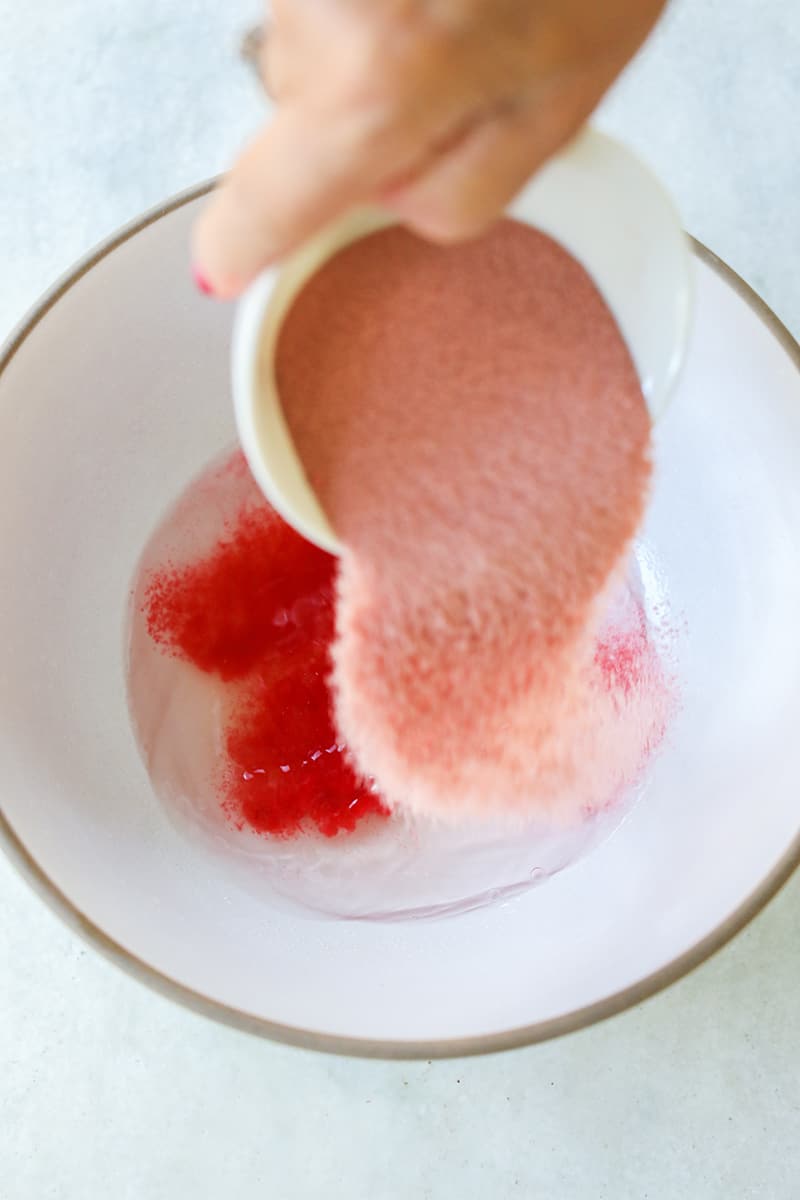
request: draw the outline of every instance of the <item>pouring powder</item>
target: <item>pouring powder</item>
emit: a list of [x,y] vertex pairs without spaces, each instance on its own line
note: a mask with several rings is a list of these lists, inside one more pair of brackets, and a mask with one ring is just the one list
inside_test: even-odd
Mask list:
[[663,685],[606,671],[595,650],[601,621],[623,576],[629,545],[644,513],[650,475],[650,421],[633,363],[611,314],[587,273],[569,254],[544,235],[506,219],[481,238],[454,248],[435,247],[400,229],[385,230],[355,242],[331,258],[304,287],[286,317],[277,346],[276,373],[285,416],[307,476],[344,547],[338,574],[332,675],[336,722],[361,774],[375,778],[388,804],[450,819],[493,811],[575,817],[633,783],[666,721]]

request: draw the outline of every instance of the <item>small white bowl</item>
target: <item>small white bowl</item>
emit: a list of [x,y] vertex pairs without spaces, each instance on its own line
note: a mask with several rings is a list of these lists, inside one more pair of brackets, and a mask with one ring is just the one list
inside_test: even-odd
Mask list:
[[683,708],[641,801],[614,836],[580,863],[511,902],[447,920],[392,924],[318,920],[287,912],[241,883],[226,861],[177,832],[153,794],[128,721],[123,631],[132,574],[141,550],[167,508],[206,462],[236,440],[228,395],[229,311],[193,294],[186,272],[186,244],[202,190],[146,216],[85,260],[31,314],[0,356],[0,756],[3,767],[1,840],[46,900],[80,933],[133,974],[189,1006],[256,1033],[342,1053],[427,1057],[498,1050],[576,1029],[636,1003],[703,961],[759,911],[800,861],[800,639],[796,622],[800,604],[800,349],[747,287],[705,250],[695,247],[696,326],[680,385],[656,431],[657,478],[639,559],[667,597],[682,632],[679,671]]
[[[526,186],[508,209],[509,216],[544,231],[566,248],[589,272],[610,307],[632,355],[653,421],[659,419],[674,387],[685,356],[691,319],[692,293],[690,250],[676,211],[666,191],[646,166],[626,146],[588,127]],[[239,304],[233,339],[232,385],[239,438],[254,477],[271,504],[305,537],[333,554],[339,552],[339,541],[306,478],[283,416],[274,371],[275,348],[283,320],[299,290],[327,259],[352,241],[396,222],[377,208],[353,211],[316,236],[281,265],[265,271],[248,290]]]

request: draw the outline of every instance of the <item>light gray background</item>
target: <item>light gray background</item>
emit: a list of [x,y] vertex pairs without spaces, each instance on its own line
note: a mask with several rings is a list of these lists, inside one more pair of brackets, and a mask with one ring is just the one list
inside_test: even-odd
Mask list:
[[[554,1043],[489,1059],[408,1065],[339,1060],[270,1045],[204,1021],[141,988],[75,940],[0,860],[0,1195],[6,1200],[240,1200],[333,1197],[417,1200],[556,1196],[560,1200],[796,1200],[800,1191],[800,877],[730,947],[670,991],[611,1022]],[[77,256],[143,208],[221,169],[262,112],[256,89],[234,60],[238,34],[259,12],[249,0],[0,0],[0,336]],[[603,122],[642,151],[673,191],[689,228],[756,287],[793,331],[800,334],[800,8],[796,0],[677,0],[656,36],[603,108]]]

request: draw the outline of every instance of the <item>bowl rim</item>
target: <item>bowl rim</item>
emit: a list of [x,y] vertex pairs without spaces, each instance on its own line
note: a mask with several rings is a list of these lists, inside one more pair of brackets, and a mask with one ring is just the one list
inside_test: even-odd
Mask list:
[[[591,1004],[553,1018],[495,1033],[450,1039],[394,1040],[335,1035],[275,1022],[242,1011],[203,994],[156,969],[109,936],[65,895],[25,846],[4,813],[0,799],[0,847],[37,894],[64,923],[113,963],[153,990],[196,1013],[239,1030],[282,1043],[344,1056],[396,1060],[456,1058],[497,1052],[524,1047],[583,1029],[625,1011],[671,986],[713,956],[764,909],[800,865],[800,832],[761,883],[712,931],[672,961],[629,986]],[[210,192],[217,182],[214,178],[192,186],[144,212],[94,247],[52,285],[16,326],[0,348],[0,376],[38,324],[81,278],[113,251],[151,225]],[[692,252],[744,300],[800,370],[800,344],[760,296],[737,273],[696,238],[690,237]]]

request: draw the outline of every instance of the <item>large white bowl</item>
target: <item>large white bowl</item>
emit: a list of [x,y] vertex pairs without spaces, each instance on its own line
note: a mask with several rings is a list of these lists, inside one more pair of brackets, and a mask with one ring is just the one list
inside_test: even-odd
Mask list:
[[233,881],[224,864],[175,829],[154,797],[131,731],[126,706],[123,631],[132,570],[150,532],[187,481],[234,437],[227,381],[230,311],[194,295],[186,270],[186,243],[202,188],[146,216],[95,252],[48,295],[9,343],[0,361],[0,757],[2,765],[2,840],[44,897],[95,945],[144,980],[198,1010],[268,1036],[347,1053],[424,1057],[495,1050],[561,1034],[623,1009],[663,987],[706,958],[759,911],[800,861],[800,350],[756,296],[708,251],[696,246],[697,318],[694,340],[679,391],[658,429],[657,483],[644,535],[644,558],[669,596],[673,618],[685,627],[679,666],[682,708],[642,800],[614,837],[578,864],[516,900],[448,920],[392,924],[326,921],[288,912]]

